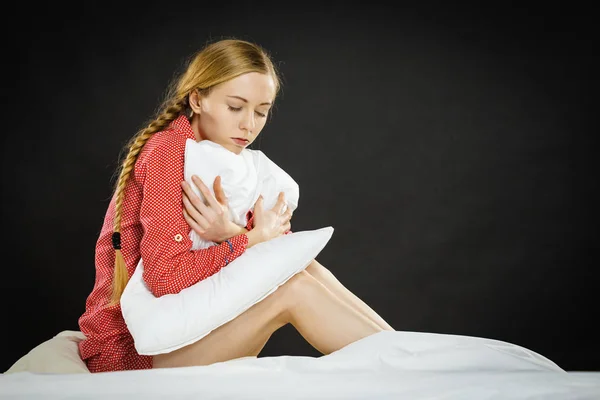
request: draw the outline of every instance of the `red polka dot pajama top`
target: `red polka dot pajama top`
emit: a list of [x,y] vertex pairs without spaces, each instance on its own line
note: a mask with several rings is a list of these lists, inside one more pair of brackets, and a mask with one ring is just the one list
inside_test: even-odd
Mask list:
[[[180,115],[164,131],[155,133],[141,150],[132,173],[126,183],[121,228],[121,249],[130,278],[140,259],[144,260],[144,279],[155,296],[176,293],[216,273],[244,252],[248,243],[247,234],[241,234],[230,238],[231,247],[225,242],[204,249],[192,250],[193,241],[189,239],[190,228],[183,216],[183,190],[180,183],[184,180],[184,155],[186,139],[196,139],[187,117]],[[114,195],[107,210],[102,228],[97,241],[95,257],[96,275],[94,287],[86,301],[85,310],[79,319],[79,328],[86,338],[78,344],[81,356],[91,372],[142,369],[152,368],[152,356],[139,355],[135,349],[133,339],[127,328],[119,304],[109,307],[114,269],[115,252],[112,245],[112,236],[114,224],[115,200]],[[252,230],[252,211],[248,210],[247,230]],[[204,182],[209,186],[213,182]]]

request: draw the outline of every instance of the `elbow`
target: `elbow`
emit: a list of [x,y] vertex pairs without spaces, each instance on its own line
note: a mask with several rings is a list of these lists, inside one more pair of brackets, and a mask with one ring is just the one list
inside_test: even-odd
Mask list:
[[147,284],[148,287],[152,294],[157,298],[170,294],[176,294],[180,291],[173,285],[169,285],[170,280],[168,276],[162,276],[154,280],[153,284]]
[[158,283],[159,284],[152,285],[148,285],[149,289],[154,296],[154,297],[158,298],[167,294],[170,294],[165,286]]
[[163,280],[162,277],[154,277],[154,279],[145,279],[146,285],[154,297],[160,297],[168,293],[167,287],[163,284],[160,282],[164,282],[164,278]]
[[143,277],[147,287],[154,297],[158,298],[168,294],[175,294],[179,292],[176,287],[173,283],[175,280],[171,272],[177,267],[174,265],[166,265],[161,262],[161,268],[147,268],[144,272]]

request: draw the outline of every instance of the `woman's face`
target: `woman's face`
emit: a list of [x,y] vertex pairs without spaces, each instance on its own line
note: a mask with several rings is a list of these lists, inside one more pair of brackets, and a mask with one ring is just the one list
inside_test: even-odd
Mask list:
[[194,90],[190,95],[190,104],[195,113],[190,123],[198,141],[207,139],[214,142],[237,154],[254,141],[265,125],[267,117],[275,96],[275,84],[271,76],[254,72],[242,75],[213,87],[209,95],[205,97],[199,97],[198,92]]

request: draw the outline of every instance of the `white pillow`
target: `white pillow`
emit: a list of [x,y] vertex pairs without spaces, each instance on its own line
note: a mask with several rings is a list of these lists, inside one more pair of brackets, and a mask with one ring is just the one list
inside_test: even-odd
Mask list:
[[[275,205],[279,192],[284,192],[286,203],[284,209],[291,208],[294,212],[298,206],[299,196],[299,186],[292,177],[271,160],[260,150],[245,149],[238,155],[218,144],[208,140],[198,142],[187,138],[185,152],[184,179],[188,182],[201,200],[205,201],[204,196],[192,181],[192,175],[199,176],[214,196],[213,184],[216,177],[220,175],[223,190],[227,198],[233,222],[243,227],[247,224],[246,214],[254,205],[260,194],[263,194],[263,209],[270,209]],[[216,243],[202,240],[192,229],[190,237],[194,242],[194,248],[205,248]]]
[[62,331],[54,337],[43,342],[38,345],[18,360],[5,372],[6,374],[27,371],[33,373],[54,373],[59,374],[90,373],[85,363],[81,358],[78,347],[78,343],[86,337],[79,331]]
[[[233,319],[277,289],[294,275],[306,268],[327,244],[333,233],[333,227],[325,227],[317,230],[294,232],[253,246],[217,273],[176,294],[167,295],[156,298],[149,289],[143,279],[143,260],[140,260],[121,297],[121,308],[124,319],[133,338],[137,352],[143,355],[167,353],[193,343],[207,335],[213,330]],[[284,171],[258,150],[245,149],[238,155],[213,142],[206,140],[199,142],[189,139],[186,144],[184,173],[186,182],[192,183],[191,176],[198,175],[214,194],[212,184],[217,175],[221,176],[223,189],[227,197],[232,214],[232,221],[245,227],[247,210],[251,209],[260,194],[264,197],[263,208],[268,209],[276,203],[279,192],[283,191],[286,195],[287,206],[294,210],[298,207],[299,188],[296,182]],[[194,249],[207,248],[215,243],[203,240],[192,230],[190,234]],[[196,194],[203,198],[199,190],[195,189]]]

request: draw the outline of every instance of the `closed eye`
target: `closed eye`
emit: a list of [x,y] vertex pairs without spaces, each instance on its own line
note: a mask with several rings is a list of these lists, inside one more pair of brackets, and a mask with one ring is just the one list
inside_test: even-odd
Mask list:
[[[238,112],[243,108],[239,107],[235,108],[237,107],[228,106],[229,111]],[[263,118],[266,117],[266,114],[255,111],[255,113],[259,116]]]

